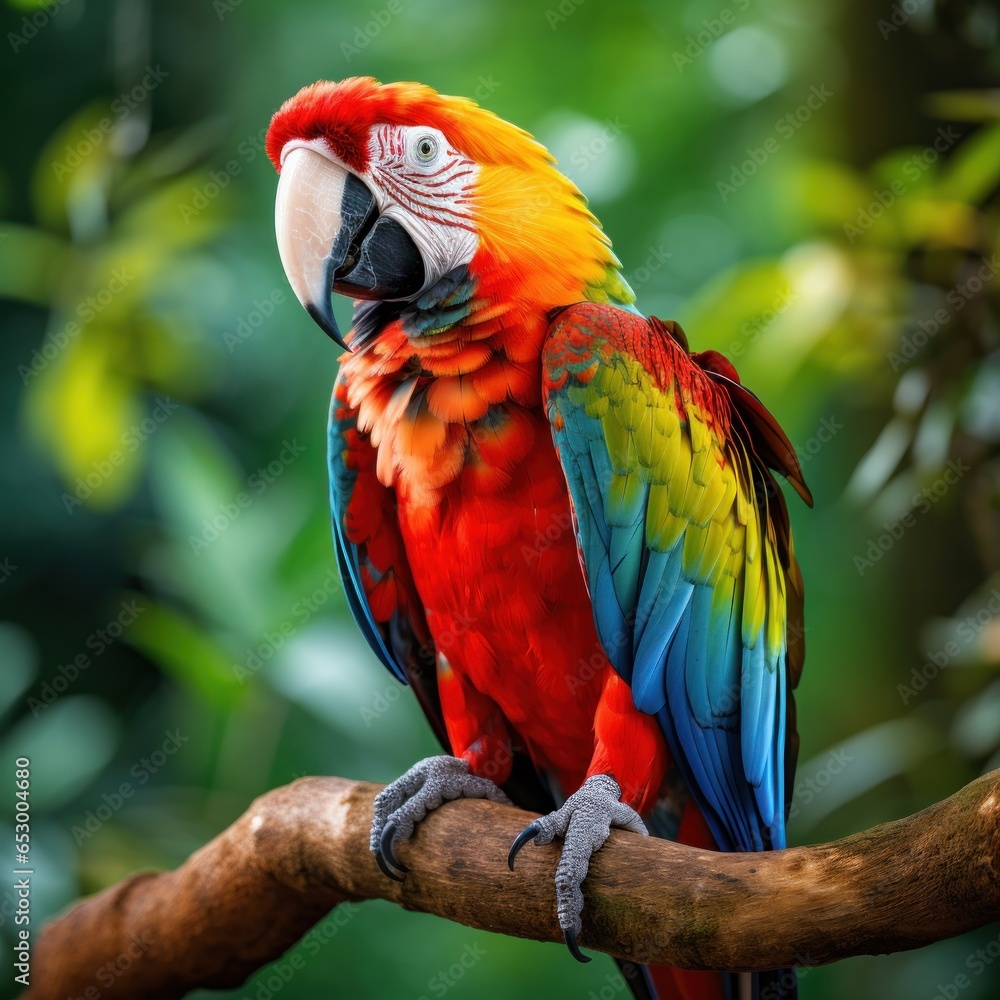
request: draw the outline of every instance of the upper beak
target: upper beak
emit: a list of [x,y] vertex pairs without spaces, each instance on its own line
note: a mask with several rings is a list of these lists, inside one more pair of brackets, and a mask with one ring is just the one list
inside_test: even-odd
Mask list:
[[332,306],[333,291],[356,298],[381,299],[407,298],[420,290],[424,282],[424,267],[420,252],[405,229],[393,219],[379,215],[374,196],[358,177],[313,149],[298,146],[289,151],[283,161],[277,189],[275,219],[279,255],[287,277],[297,297],[321,328],[342,347],[347,347],[337,325]]

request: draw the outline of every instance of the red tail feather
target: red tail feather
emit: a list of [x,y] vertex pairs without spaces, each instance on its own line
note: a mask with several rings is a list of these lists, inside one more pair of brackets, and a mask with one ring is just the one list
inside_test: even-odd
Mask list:
[[653,982],[659,1000],[726,1000],[725,977],[722,973],[679,969],[668,967],[649,967],[648,971]]

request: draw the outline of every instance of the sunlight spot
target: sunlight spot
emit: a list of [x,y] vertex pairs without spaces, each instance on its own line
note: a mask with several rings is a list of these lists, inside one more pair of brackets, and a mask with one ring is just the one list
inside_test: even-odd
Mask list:
[[717,83],[726,95],[746,103],[753,103],[776,91],[786,81],[788,69],[786,53],[782,44],[773,34],[757,26],[748,25],[736,28],[718,39],[710,49],[709,60],[712,73]]
[[559,169],[577,185],[588,200],[595,203],[611,201],[619,196],[628,188],[635,171],[635,154],[632,142],[626,133],[630,124],[618,117],[599,120],[566,110],[560,110],[547,117],[537,126],[536,136],[557,159]]

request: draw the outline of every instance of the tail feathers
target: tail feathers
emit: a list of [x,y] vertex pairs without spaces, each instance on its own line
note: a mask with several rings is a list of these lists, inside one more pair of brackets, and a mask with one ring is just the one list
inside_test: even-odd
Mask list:
[[[653,990],[649,993],[653,1000],[797,1000],[796,971],[787,969],[769,972],[733,974],[650,966],[646,971]],[[644,994],[633,989],[637,997],[643,998]]]
[[651,966],[648,971],[655,990],[655,1000],[739,1000],[727,988],[726,980],[736,978],[722,973]]
[[[727,993],[726,982],[729,977],[724,974],[713,972],[685,970],[667,967],[641,966],[616,958],[620,972],[635,1000],[739,1000],[736,996]],[[617,991],[621,989],[620,981],[615,986]]]

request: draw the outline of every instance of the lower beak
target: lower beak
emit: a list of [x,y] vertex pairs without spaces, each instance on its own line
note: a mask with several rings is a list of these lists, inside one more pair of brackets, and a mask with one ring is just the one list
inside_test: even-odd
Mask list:
[[277,190],[275,219],[277,240],[281,262],[294,293],[319,326],[342,347],[348,347],[338,328],[332,307],[332,292],[363,299],[405,299],[417,293],[424,284],[424,267],[420,252],[405,229],[393,219],[379,215],[373,194],[358,177],[314,150],[297,146],[284,157]]

